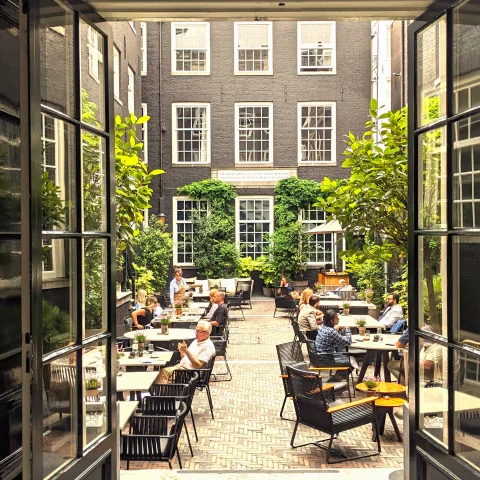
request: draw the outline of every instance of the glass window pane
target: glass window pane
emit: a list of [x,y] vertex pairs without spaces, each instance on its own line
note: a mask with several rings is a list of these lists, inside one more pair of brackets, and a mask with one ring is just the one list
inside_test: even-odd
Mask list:
[[84,293],[85,297],[84,318],[85,337],[87,337],[106,331],[107,327],[107,239],[84,239]]
[[1,230],[8,232],[20,232],[21,210],[21,189],[20,182],[21,178],[20,149],[20,125],[9,121],[0,116],[0,202],[2,214]]
[[41,94],[42,103],[70,116],[75,116],[75,105],[74,82],[75,78],[74,63],[74,30],[73,25],[74,17],[73,12],[64,10],[61,5],[53,0],[47,0],[41,3],[40,37],[40,52],[41,60],[40,64]]
[[43,424],[44,428],[43,455],[43,476],[45,477],[51,474],[59,468],[75,458],[77,454],[78,419],[76,354],[74,352],[57,359],[50,363],[43,366],[43,384],[46,397],[46,404],[44,408],[44,415]]
[[43,249],[44,257],[49,254],[51,268],[42,272],[42,314],[43,336],[43,354],[65,346],[72,342],[76,342],[76,295],[75,297],[77,279],[76,264],[77,256],[75,240],[55,239],[44,243]]
[[446,113],[446,31],[446,22],[444,16],[442,18],[417,34],[417,90],[418,114],[417,125],[422,126],[445,117]]
[[446,217],[447,213],[446,204],[446,190],[447,186],[446,177],[446,160],[447,156],[445,147],[446,141],[446,129],[442,128],[431,131],[419,136],[419,146],[418,150],[422,156],[422,161],[418,163],[421,170],[420,177],[422,180],[419,184],[419,213],[418,218],[419,228],[446,228]]
[[480,357],[476,355],[454,350],[454,355],[455,363],[458,367],[459,375],[455,377],[454,384],[455,392],[454,415],[454,450],[457,455],[465,460],[478,470],[480,467],[480,459],[478,455],[480,436]]
[[2,80],[0,83],[0,109],[17,116],[20,114],[19,82],[20,74],[20,59],[19,55],[20,41],[19,29],[4,19],[0,17],[0,45],[3,45],[0,49],[0,65],[2,65]]
[[107,426],[108,404],[106,400],[108,392],[108,381],[106,373],[107,357],[107,340],[104,340],[84,348],[82,357],[84,370],[84,390],[83,394],[85,399],[84,406],[84,415],[85,421],[84,426],[85,436],[84,449],[99,437],[103,435],[107,432]]
[[430,343],[422,338],[418,338],[419,403],[419,429],[431,437],[436,441],[446,446],[448,445],[448,392],[447,388],[448,384],[447,367],[447,348],[435,343]]
[[105,40],[99,31],[82,21],[80,21],[80,33],[81,43],[80,47],[81,65],[81,77],[82,121],[103,129],[105,128],[105,64],[104,60],[105,44]]
[[446,297],[448,276],[447,273],[447,242],[446,237],[432,236],[430,237],[419,237],[419,270],[418,274],[419,282],[418,289],[419,309],[418,313],[419,317],[419,327],[428,325],[433,332],[447,337],[447,320]]
[[83,182],[83,229],[86,231],[106,231],[106,154],[105,139],[97,135],[82,130],[82,160]]

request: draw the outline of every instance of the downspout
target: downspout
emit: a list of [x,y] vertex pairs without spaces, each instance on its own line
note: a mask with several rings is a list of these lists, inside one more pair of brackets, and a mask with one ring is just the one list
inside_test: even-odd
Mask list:
[[400,68],[401,90],[401,99],[400,97],[401,105],[402,109],[405,105],[405,82],[404,73],[405,51],[405,32],[406,22],[402,19],[401,26],[401,63]]
[[[162,92],[162,22],[158,22],[158,39],[159,64],[158,71],[158,91],[159,113],[159,128],[160,132],[159,141],[159,153],[160,161],[159,168],[163,170],[163,138],[164,128],[163,123]],[[159,175],[159,209],[158,214],[164,213],[164,203],[163,180],[163,175]]]

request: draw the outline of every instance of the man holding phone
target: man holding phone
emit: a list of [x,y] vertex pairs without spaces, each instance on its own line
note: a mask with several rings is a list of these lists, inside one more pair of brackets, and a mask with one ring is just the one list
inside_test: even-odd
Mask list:
[[212,327],[210,323],[201,319],[197,325],[195,330],[196,338],[188,348],[185,341],[179,342],[177,347],[181,357],[180,363],[174,366],[161,369],[157,382],[163,384],[170,383],[174,371],[180,369],[185,369],[189,370],[196,369],[200,369],[206,366],[211,358],[215,355],[215,347],[210,338]]

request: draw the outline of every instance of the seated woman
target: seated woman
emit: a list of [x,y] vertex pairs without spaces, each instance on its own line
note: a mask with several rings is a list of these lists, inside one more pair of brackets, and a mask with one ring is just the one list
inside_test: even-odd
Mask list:
[[[301,311],[305,306],[309,305],[309,301],[313,294],[313,290],[309,288],[306,288],[302,293],[299,303],[296,315],[297,315],[297,319]],[[320,325],[323,323],[323,312],[317,308],[319,304],[319,302],[316,307],[315,306],[317,323]]]
[[303,306],[299,313],[298,318],[298,324],[301,332],[315,331],[319,330],[321,325],[323,322],[320,316],[320,320],[318,320],[318,310],[316,310],[320,300],[317,295],[312,295],[309,300],[309,303]]
[[291,294],[294,289],[292,283],[288,281],[285,275],[284,274],[281,278],[280,287],[278,290],[278,295],[283,296],[287,296],[291,295]]
[[218,290],[219,289],[211,289],[209,293],[210,301],[201,318],[204,319],[210,319],[213,315],[213,314],[218,307],[218,304],[214,302],[214,298],[215,294]]
[[145,307],[142,307],[131,314],[134,326],[138,329],[143,329],[150,324],[153,319],[153,313],[158,304],[157,298],[153,296],[148,296],[146,300]]
[[145,306],[146,301],[147,297],[147,291],[143,289],[139,289],[137,292],[135,300],[135,306],[134,310],[137,310]]
[[323,326],[318,332],[315,343],[316,349],[319,353],[333,353],[339,349],[342,350],[347,346],[351,345],[352,341],[351,333],[349,328],[338,328],[339,318],[337,312],[330,308],[323,316]]

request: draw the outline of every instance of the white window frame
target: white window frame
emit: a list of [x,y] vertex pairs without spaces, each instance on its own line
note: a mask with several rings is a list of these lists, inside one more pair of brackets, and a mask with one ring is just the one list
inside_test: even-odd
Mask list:
[[[240,221],[240,212],[239,205],[241,201],[256,200],[269,200],[269,231],[269,235],[272,235],[274,231],[274,197],[266,195],[262,196],[259,196],[237,196],[235,199],[235,240],[237,247],[239,251],[240,257],[249,256],[249,255],[243,253],[241,249],[240,238],[240,223],[252,223],[251,221]],[[256,221],[254,223],[267,223],[262,221]],[[261,255],[265,255],[265,252],[262,252]]]
[[140,22],[141,40],[141,76],[146,76],[147,74],[147,65],[148,67],[147,58],[147,23],[145,22]]
[[118,48],[114,46],[113,49],[113,61],[114,79],[113,83],[114,91],[114,97],[117,102],[121,104],[120,95],[120,61],[121,53]]
[[[194,262],[179,262],[178,257],[178,227],[177,223],[190,224],[193,222],[186,222],[188,221],[177,222],[177,201],[186,201],[199,202],[203,201],[207,203],[207,215],[210,211],[210,202],[206,199],[194,199],[190,197],[186,196],[174,196],[172,199],[173,204],[172,213],[173,211],[172,225],[173,249],[173,264],[179,266],[194,266]],[[192,251],[192,258],[194,258],[193,249]]]
[[134,21],[128,21],[128,23],[130,26],[135,35],[137,34],[134,23]]
[[[298,102],[297,107],[297,133],[298,143],[297,148],[298,164],[304,166],[312,165],[315,166],[321,165],[326,166],[333,166],[337,165],[336,150],[336,102]],[[314,161],[302,160],[302,107],[330,107],[332,111],[332,127],[327,127],[332,130],[331,139],[331,161]]]
[[[323,210],[324,216],[323,221],[307,220],[305,218],[305,209],[302,209],[299,216],[299,220],[307,231],[311,229],[326,223],[326,214]],[[335,233],[331,233],[332,238],[331,242],[332,246],[332,260],[323,262],[316,262],[308,261],[307,264],[309,266],[323,266],[327,263],[337,264],[335,263],[336,256],[336,249],[337,237]],[[321,243],[325,244],[325,234],[320,235],[308,235],[308,242],[309,244],[313,243],[317,244]],[[312,206],[310,203],[307,209],[311,211],[316,210],[320,211],[322,210]],[[323,242],[318,242],[319,237],[323,237]]]
[[[148,164],[148,122],[144,122],[141,126],[142,138],[143,148],[142,153],[143,151],[143,161],[147,166]],[[142,117],[148,115],[148,107],[147,103],[142,103],[141,106],[141,111],[142,109],[141,115]]]
[[102,35],[96,30],[92,27],[88,25],[87,35],[88,57],[89,69],[89,73],[98,83],[99,81],[100,64],[103,64],[104,59],[103,54],[104,40]]
[[135,73],[132,68],[128,65],[128,82],[127,93],[128,97],[127,104],[128,112],[130,113],[134,113],[135,115]]
[[[272,22],[234,22],[234,75],[273,75],[273,27]],[[243,71],[239,70],[239,43],[238,27],[243,25],[256,26],[254,27],[263,26],[268,26],[268,45],[266,48],[260,47],[261,50],[268,50],[268,70],[254,71]]]
[[[171,74],[178,76],[187,76],[192,75],[196,76],[201,75],[210,75],[210,22],[173,22],[171,25]],[[176,67],[176,53],[177,49],[176,44],[177,37],[175,32],[177,28],[187,28],[193,25],[198,26],[206,26],[205,41],[206,49],[205,62],[205,71],[178,71]],[[191,47],[190,51],[199,51],[205,49],[195,48]]]
[[[240,102],[235,104],[235,163],[239,165],[269,165],[273,164],[273,158],[274,154],[273,145],[274,145],[273,140],[274,131],[273,126],[273,102]],[[240,130],[247,130],[239,127],[240,117],[240,107],[258,107],[269,107],[269,161],[240,161]]]
[[[297,23],[297,75],[336,75],[336,23],[335,21],[301,21]],[[325,44],[325,48],[332,48],[332,69],[328,71],[302,71],[301,58],[301,51],[304,46],[307,47],[314,48],[319,45],[313,46],[315,45],[302,44],[302,38],[301,34],[302,26],[307,25],[329,25],[332,27],[331,34],[332,44]]]
[[[179,165],[209,165],[211,162],[211,126],[210,103],[197,103],[193,102],[191,103],[172,103],[172,164]],[[206,108],[207,117],[206,142],[207,143],[206,150],[206,161],[192,162],[178,162],[178,143],[177,113],[177,108],[196,108],[194,107]]]

